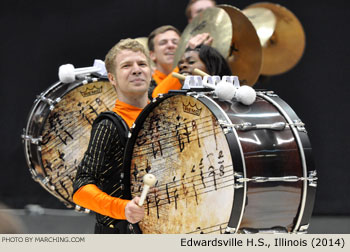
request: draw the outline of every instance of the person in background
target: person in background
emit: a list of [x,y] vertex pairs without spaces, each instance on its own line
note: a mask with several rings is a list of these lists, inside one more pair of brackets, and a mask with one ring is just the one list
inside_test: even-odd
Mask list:
[[[223,56],[214,48],[203,44],[202,44],[194,48],[187,47],[186,51],[178,63],[179,73],[183,75],[194,75],[193,70],[197,68],[211,75],[217,75],[221,77],[226,75],[227,76],[231,76],[232,72],[227,62]],[[154,90],[153,95],[157,96],[158,94],[162,94],[166,93],[170,90],[174,89],[173,87],[169,87],[168,83],[163,82]],[[179,81],[181,86],[178,89],[182,88],[183,83]]]
[[[168,90],[176,89],[180,89],[182,85],[177,78],[175,78],[170,74],[173,72],[178,72],[178,68],[173,68],[175,54],[180,38],[180,32],[174,27],[170,25],[164,25],[153,30],[148,37],[148,47],[150,55],[151,60],[155,63],[156,67],[155,71],[152,75],[152,79],[148,95],[149,95],[149,98],[155,97],[162,92],[161,90],[157,91],[159,85],[163,87],[166,86]],[[200,44],[205,44],[210,45],[213,40],[209,33],[202,33],[196,35],[189,40],[187,46],[193,48],[194,48]]]
[[185,14],[188,20],[188,23],[190,23],[194,17],[198,15],[201,11],[205,10],[206,8],[215,7],[216,3],[215,1],[211,0],[190,0],[185,10]]
[[[181,34],[178,29],[170,25],[164,25],[153,30],[148,37],[148,47],[150,55],[151,60],[155,63],[155,70],[152,75],[152,81],[150,85],[149,94],[149,98],[152,98],[152,93],[155,87],[163,81],[173,70],[173,63],[177,46],[179,42]],[[174,84],[176,85],[178,81],[173,80]]]

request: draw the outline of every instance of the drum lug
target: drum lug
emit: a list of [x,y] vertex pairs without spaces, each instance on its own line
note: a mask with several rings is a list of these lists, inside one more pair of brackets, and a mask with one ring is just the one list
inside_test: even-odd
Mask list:
[[236,228],[232,228],[227,226],[225,230],[225,234],[235,234],[236,232]]
[[303,132],[307,133],[307,132],[304,126],[306,125],[299,119],[295,120],[293,120],[293,124],[289,125],[291,126],[295,126],[299,132]]
[[239,172],[235,172],[234,175],[235,182],[234,184],[234,188],[237,189],[242,188],[244,187],[244,183],[243,185],[244,181],[243,174]]
[[223,128],[224,135],[225,134],[232,133],[233,132],[231,127],[227,128],[229,127],[227,127]]
[[273,97],[278,97],[278,95],[273,92],[275,91],[265,91],[263,92],[266,96]]
[[46,177],[40,181],[42,182],[40,183],[43,183],[45,185],[51,180],[47,177]]
[[259,129],[268,129],[277,131],[281,131],[285,129],[286,125],[286,123],[284,122],[278,122],[270,124],[255,124],[248,122],[244,122],[246,123],[238,124],[232,124],[233,127],[240,131],[247,131]]
[[309,227],[309,224],[305,224],[305,225],[300,226],[298,231],[292,233],[299,234],[306,234]]
[[233,131],[233,129],[232,124],[229,124],[224,121],[220,119],[218,121],[220,125],[223,130],[224,135],[225,134],[232,133]]
[[50,178],[49,177],[45,177],[45,178],[41,180],[41,183],[46,186],[50,188],[51,190],[55,190],[55,186],[51,184],[49,184],[50,180]]
[[265,95],[271,97],[278,97],[278,95],[273,92],[275,91],[256,91],[256,94],[259,95]]
[[54,100],[45,97],[44,94],[42,94],[38,96],[37,97],[36,101],[40,101],[38,100],[45,102],[49,105],[49,109],[52,111],[54,109],[55,105],[61,101],[61,97],[60,99],[59,97]]
[[[247,122],[240,124],[233,124],[227,123],[221,120],[219,120],[219,122],[224,131],[225,134],[232,131],[232,129],[233,128],[240,131],[246,131],[262,129],[268,129],[278,131],[284,130],[287,124],[284,122],[278,122],[270,124],[255,124],[248,122]],[[231,129],[230,131],[227,130],[230,129]],[[226,132],[225,130],[226,128]]]
[[193,92],[188,92],[187,95],[190,96],[194,97],[196,99],[206,97],[203,93]]
[[[32,144],[39,145],[42,140],[42,139],[41,135],[39,138],[33,138],[32,136],[23,134],[21,136],[24,141],[30,141]],[[25,129],[22,130],[25,131]]]
[[310,171],[309,174],[308,178],[307,179],[309,183],[309,186],[313,187],[317,187],[317,173],[315,169],[314,171]]
[[241,183],[248,182],[258,183],[275,182],[296,182],[304,180],[309,180],[309,178],[300,177],[294,176],[273,177],[266,177],[258,176],[254,176],[251,178],[240,178],[236,180]]
[[40,180],[36,171],[37,170],[31,169],[30,168],[30,172],[34,181],[39,182]]

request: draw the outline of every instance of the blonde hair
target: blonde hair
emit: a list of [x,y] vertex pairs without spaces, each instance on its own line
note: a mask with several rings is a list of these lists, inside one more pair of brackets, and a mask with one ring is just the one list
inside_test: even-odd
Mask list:
[[147,53],[143,45],[135,39],[127,38],[128,39],[123,39],[121,40],[111,48],[105,57],[105,64],[107,72],[112,74],[115,75],[115,71],[116,67],[115,62],[116,64],[115,59],[120,52],[124,50],[130,50],[134,52],[139,52],[143,53],[146,57],[148,65],[150,66],[150,62],[151,62]]

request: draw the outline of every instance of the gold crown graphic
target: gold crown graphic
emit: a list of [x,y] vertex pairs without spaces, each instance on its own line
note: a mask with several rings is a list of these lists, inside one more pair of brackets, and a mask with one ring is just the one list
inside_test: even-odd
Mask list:
[[81,95],[84,97],[86,97],[94,95],[101,93],[102,93],[102,85],[100,86],[99,87],[94,85],[92,88],[87,87],[85,90],[86,91],[80,91]]
[[202,109],[203,108],[198,108],[196,103],[193,105],[192,106],[190,102],[186,105],[187,104],[183,104],[183,110],[184,112],[198,116],[200,116]]

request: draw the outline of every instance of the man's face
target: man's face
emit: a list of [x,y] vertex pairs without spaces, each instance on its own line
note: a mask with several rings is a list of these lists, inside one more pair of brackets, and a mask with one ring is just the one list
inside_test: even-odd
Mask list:
[[191,19],[189,19],[189,22],[191,22],[193,18],[199,14],[199,13],[207,8],[213,7],[215,6],[213,2],[209,0],[199,0],[192,5],[190,9],[191,9]]
[[108,76],[111,82],[116,88],[118,95],[122,95],[128,97],[139,97],[144,95],[148,90],[151,79],[151,73],[149,64],[148,64],[146,56],[140,51],[135,52],[131,50],[121,50],[117,55],[115,59],[116,67],[115,72],[115,76],[110,73],[109,72]]
[[151,50],[150,55],[151,59],[155,62],[157,66],[170,67],[172,67],[176,49],[179,41],[179,36],[176,32],[172,30],[169,30],[165,32],[160,34],[159,34],[154,37],[154,49],[153,53]]

